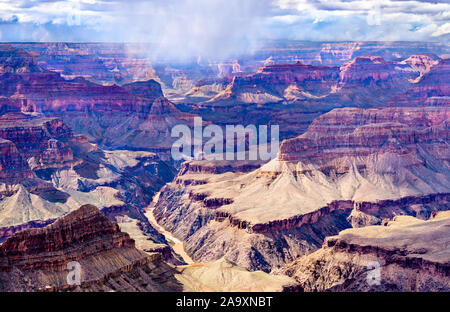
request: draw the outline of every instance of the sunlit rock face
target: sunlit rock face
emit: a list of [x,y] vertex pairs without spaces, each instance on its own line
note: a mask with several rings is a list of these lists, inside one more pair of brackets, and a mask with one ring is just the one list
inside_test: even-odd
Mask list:
[[[29,229],[15,234],[4,242],[0,247],[0,278],[2,291],[133,291],[169,291],[182,290],[181,285],[173,278],[176,271],[161,259],[161,255],[157,253],[150,255],[136,249],[135,243],[127,233],[121,232],[118,225],[108,220],[95,206],[85,205],[41,229]],[[69,273],[66,266],[73,261],[78,261],[80,268],[79,285],[69,284],[67,277]]]
[[450,290],[449,275],[450,256],[448,251],[450,215],[448,211],[433,214],[429,220],[425,221],[408,216],[398,216],[384,225],[345,230],[338,235],[327,238],[321,249],[309,255],[300,258],[282,268],[279,272],[295,278],[305,291],[446,291]]
[[440,55],[448,53],[448,44],[439,42],[434,43],[414,42],[329,42],[325,43],[319,42],[282,42],[272,43],[271,46],[257,53],[260,59],[267,60],[280,64],[285,63],[294,63],[299,61],[305,64],[314,65],[339,66],[357,57],[379,56],[389,61],[400,61],[414,54],[433,54]]
[[[430,53],[442,54],[445,49],[443,45],[412,43],[319,43],[315,44],[297,43],[277,43],[253,55],[227,61],[200,60],[191,64],[175,65],[162,63],[142,65],[148,56],[143,45],[107,44],[73,44],[67,43],[13,44],[18,48],[28,51],[35,59],[34,63],[70,81],[64,84],[48,73],[29,78],[36,86],[56,84],[47,93],[33,92],[27,95],[21,89],[16,95],[15,78],[8,78],[3,87],[10,89],[2,109],[6,111],[17,110],[36,111],[42,105],[48,109],[48,114],[59,113],[75,132],[85,134],[92,140],[110,149],[119,148],[142,149],[163,154],[168,159],[169,147],[173,141],[168,133],[174,124],[192,124],[192,117],[189,113],[202,115],[203,119],[221,125],[225,123],[248,124],[281,124],[281,139],[297,136],[304,132],[313,119],[338,106],[377,107],[406,92],[409,86],[433,67],[440,59]],[[165,99],[151,79],[159,82],[169,98],[175,101],[182,112]],[[22,89],[33,89],[31,82],[21,81]],[[446,99],[434,97],[426,100],[439,104]],[[148,74],[141,73],[136,69],[140,68]]]
[[422,108],[398,108],[368,109],[350,108],[336,109],[316,119],[305,134],[282,143],[278,157],[255,171],[241,166],[229,167],[227,172],[210,169],[215,165],[221,167],[221,163],[198,164],[189,162],[174,181],[162,189],[155,211],[158,221],[186,242],[187,251],[198,261],[209,261],[223,257],[251,269],[271,270],[319,247],[326,236],[337,234],[341,229],[377,224],[396,215],[404,214],[426,219],[435,211],[448,209],[450,185],[448,137],[449,132],[448,123],[450,112],[447,107],[426,107]]
[[[225,105],[226,101],[232,99],[237,102],[248,104],[261,104],[282,102],[291,103],[306,101],[319,105],[328,102],[328,107],[348,106],[371,107],[371,103],[367,101],[368,96],[381,97],[384,101],[406,89],[411,82],[410,81],[437,64],[437,60],[427,65],[426,69],[410,61],[400,63],[386,60],[378,56],[368,56],[366,57],[357,57],[339,67],[315,66],[303,64],[299,62],[295,64],[269,65],[262,67],[254,74],[241,75],[235,76],[227,88],[209,101],[213,105]],[[382,103],[380,99],[373,99],[375,103]]]

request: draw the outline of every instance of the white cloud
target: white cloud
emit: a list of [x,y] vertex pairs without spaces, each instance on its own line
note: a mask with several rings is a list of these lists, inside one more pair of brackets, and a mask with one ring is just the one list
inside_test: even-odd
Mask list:
[[432,33],[432,36],[435,37],[443,35],[450,34],[450,23],[446,23],[442,25],[441,25],[437,30]]
[[42,40],[63,40],[68,39],[87,41],[151,41],[156,43],[156,53],[169,57],[173,54],[189,57],[195,55],[227,55],[252,50],[260,40],[267,38],[285,38],[311,40],[447,40],[444,36],[449,33],[450,5],[449,0],[150,0],[0,0],[0,30],[5,38],[14,38],[14,30],[18,40],[34,40],[38,37]]
[[[304,23],[310,23],[325,24],[330,23],[334,25],[335,32],[318,32],[318,40],[335,40],[342,37],[342,33],[338,33],[339,30],[349,36],[346,40],[389,40],[424,40],[428,40],[449,33],[447,24],[450,19],[450,1],[420,0],[339,0],[276,0],[276,4],[281,8],[289,11],[289,16],[296,15],[291,11],[295,11],[304,18],[295,20],[298,25],[298,29],[306,29]],[[285,19],[279,15],[274,21],[282,22],[284,21],[292,27],[294,18]],[[304,32],[297,32],[299,38],[311,35]],[[349,27],[350,21],[357,23],[354,30]],[[365,25],[360,22],[365,19]],[[355,33],[356,27],[360,32]]]

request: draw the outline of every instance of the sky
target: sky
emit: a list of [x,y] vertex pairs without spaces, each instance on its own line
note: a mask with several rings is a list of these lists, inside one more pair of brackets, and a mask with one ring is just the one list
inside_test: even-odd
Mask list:
[[0,0],[0,41],[7,42],[25,41],[126,42],[150,42],[156,45],[160,54],[208,55],[213,53],[221,55],[244,52],[254,49],[265,39],[287,39],[321,41],[450,41],[450,0],[298,0]]

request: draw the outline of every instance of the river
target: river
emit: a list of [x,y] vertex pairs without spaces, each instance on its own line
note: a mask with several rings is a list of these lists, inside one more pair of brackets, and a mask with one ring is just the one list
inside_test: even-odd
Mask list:
[[177,254],[188,264],[194,263],[193,259],[185,252],[184,246],[183,242],[175,237],[169,232],[165,230],[162,226],[158,224],[153,214],[154,210],[154,205],[160,196],[158,192],[154,197],[153,201],[147,208],[145,214],[151,225],[160,233],[165,237],[176,254]]

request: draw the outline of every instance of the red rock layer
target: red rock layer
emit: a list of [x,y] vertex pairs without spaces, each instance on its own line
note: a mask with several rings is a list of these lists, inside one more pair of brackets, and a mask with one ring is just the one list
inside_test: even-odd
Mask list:
[[[259,77],[263,81],[269,78],[271,83],[283,83],[288,84],[298,82],[302,82],[316,80],[331,80],[337,78],[339,69],[335,67],[317,66],[306,65],[299,63],[291,65],[271,65],[265,66],[259,69],[257,73],[262,75],[257,75],[252,78],[258,79]],[[241,80],[245,81],[244,79]]]
[[410,106],[425,105],[450,106],[450,59],[444,59],[434,66],[426,73],[422,76],[418,82],[411,85],[405,93],[397,97],[392,98],[389,102],[389,105],[394,106]]
[[71,153],[61,141],[66,141],[73,137],[73,133],[61,119],[57,118],[51,118],[39,117],[18,113],[11,113],[0,116],[0,137],[4,139],[12,141],[25,157],[38,157],[42,156],[46,158],[52,158],[51,151],[61,153],[61,157],[68,159],[72,158]]
[[[397,215],[412,215],[426,219],[430,217],[433,212],[439,211],[438,207],[444,208],[450,204],[450,193],[445,194],[432,194],[420,197],[412,196],[404,197],[398,200],[382,200],[375,202],[356,202],[349,200],[334,201],[324,207],[312,212],[287,219],[273,221],[266,223],[251,224],[250,222],[240,220],[228,213],[221,211],[215,211],[215,220],[221,222],[228,220],[232,226],[235,226],[241,229],[245,229],[251,233],[267,233],[273,231],[278,231],[298,228],[302,226],[315,223],[326,216],[330,216],[333,211],[340,210],[349,215],[353,209],[375,217],[379,220],[384,219],[390,219]],[[433,204],[431,209],[426,208],[426,204]],[[359,224],[363,227],[371,224]],[[201,200],[197,198],[190,197],[195,200]]]
[[15,43],[14,46],[26,50],[36,58],[37,62],[42,68],[61,73],[65,78],[82,77],[102,84],[127,83],[137,80],[147,80],[155,77],[154,71],[149,61],[146,57],[145,50],[138,44],[102,43],[56,43]]
[[3,90],[2,95],[23,99],[25,108],[31,112],[56,112],[73,111],[90,112],[94,111],[98,112],[125,111],[145,114],[149,109],[151,103],[138,99],[122,88],[116,85],[110,86],[105,86],[88,83],[82,80],[68,81],[62,79],[58,73],[48,72],[41,73],[7,74],[2,76],[0,84]]
[[[97,208],[91,205],[84,205],[77,210],[59,219],[52,224],[43,228],[33,229],[26,229],[13,235],[4,242],[0,247],[0,291],[94,291],[98,292],[121,291],[181,291],[182,287],[174,277],[175,269],[162,260],[162,254],[158,253],[148,254],[136,249],[134,242],[127,233],[121,232],[117,223],[110,222]],[[66,264],[76,260],[80,266],[80,284],[70,285],[67,280],[69,272]]]
[[402,72],[396,70],[394,62],[387,62],[381,57],[375,56],[373,57],[358,57],[340,67],[339,79],[341,83],[346,83],[350,82],[355,83],[366,83],[381,81],[387,81],[398,77],[399,76],[406,75]]
[[22,157],[14,144],[10,141],[0,138],[0,179],[21,179],[30,178],[34,176],[27,164]]
[[447,162],[448,153],[438,154],[439,147],[445,148],[440,142],[449,140],[449,128],[450,108],[397,108],[364,110],[355,108],[347,108],[334,110],[316,119],[305,134],[297,138],[287,140],[282,143],[280,148],[279,159],[289,161],[301,161],[307,163],[316,163],[325,167],[330,160],[346,156],[356,157],[391,151],[400,154],[406,154],[416,151],[418,143],[435,150],[435,156]]
[[0,74],[7,73],[16,73],[33,72],[37,72],[42,71],[36,63],[33,57],[25,51],[21,49],[15,49],[11,44],[0,43]]
[[[48,118],[40,116],[33,116],[20,113],[8,113],[0,117],[0,137],[9,142],[15,147],[3,150],[3,161],[4,165],[0,167],[0,177],[26,177],[31,178],[35,176],[30,170],[44,169],[49,168],[58,168],[72,164],[76,161],[69,143],[74,138],[71,130],[60,118]],[[16,154],[20,155],[20,161]]]
[[26,270],[42,269],[56,271],[64,270],[68,262],[78,260],[102,252],[123,247],[134,247],[134,241],[125,233],[121,232],[118,225],[109,221],[94,205],[84,205],[77,210],[59,219],[51,225],[41,229],[28,229],[15,234],[4,242],[0,247],[0,270],[7,271],[14,267]]

